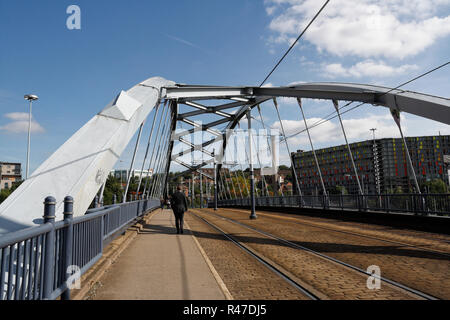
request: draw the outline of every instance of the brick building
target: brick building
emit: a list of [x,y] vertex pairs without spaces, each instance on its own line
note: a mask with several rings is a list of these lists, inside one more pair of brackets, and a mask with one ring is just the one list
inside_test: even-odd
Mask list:
[[19,163],[0,162],[0,190],[5,189],[11,188],[14,182],[18,182],[22,180],[21,169],[21,164]]
[[[360,180],[365,193],[376,194],[379,188],[381,193],[389,192],[400,186],[404,192],[413,191],[414,183],[411,176],[402,139],[390,138],[383,139],[369,140],[350,144]],[[450,136],[407,137],[406,140],[414,168],[419,184],[435,179],[440,179],[449,185],[449,161],[444,160],[450,155]],[[328,192],[338,186],[343,186],[351,193],[358,193],[357,183],[348,153],[346,144],[333,147],[316,150],[316,152],[326,188]],[[312,151],[304,152],[300,150],[292,154],[301,189],[306,194],[320,194],[322,190]]]

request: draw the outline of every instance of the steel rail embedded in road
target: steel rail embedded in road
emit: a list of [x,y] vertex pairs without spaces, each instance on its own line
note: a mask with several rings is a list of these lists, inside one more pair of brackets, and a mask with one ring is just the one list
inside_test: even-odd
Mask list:
[[275,266],[262,257],[251,250],[249,250],[246,246],[242,244],[236,239],[234,237],[227,233],[217,226],[191,211],[188,211],[193,215],[199,219],[200,219],[227,238],[229,240],[238,247],[247,253],[258,261],[285,281],[290,285],[299,291],[304,294],[309,298],[313,300],[320,300],[320,298],[287,275],[281,271]]
[[[415,245],[397,241],[387,239],[379,238],[374,236],[366,235],[349,231],[344,231],[322,226],[318,226],[307,222],[293,221],[295,224],[308,226],[321,229],[335,232],[340,233],[347,234],[360,237],[379,241],[383,242],[396,244],[421,250],[427,252],[444,256],[450,257],[450,254],[443,252],[435,250],[424,248],[419,245]],[[263,215],[274,218],[286,219],[286,217],[278,216],[271,215],[267,213],[263,213]],[[243,210],[227,208],[227,210],[238,212],[244,212]],[[450,243],[450,241],[442,240],[442,241]],[[295,219],[294,217],[290,219]],[[430,239],[433,240],[435,239]]]
[[[318,256],[324,259],[331,261],[340,265],[351,269],[366,275],[376,277],[376,276],[362,269],[342,261],[326,255],[319,252],[297,244],[285,239],[276,236],[272,234],[255,228],[234,220],[230,218],[224,217],[215,213],[211,212],[210,214],[253,231],[261,234],[288,245],[293,248],[305,251]],[[440,299],[404,285],[398,282],[380,276],[379,279],[384,282],[401,289],[416,295],[424,299],[429,300],[440,300]]]

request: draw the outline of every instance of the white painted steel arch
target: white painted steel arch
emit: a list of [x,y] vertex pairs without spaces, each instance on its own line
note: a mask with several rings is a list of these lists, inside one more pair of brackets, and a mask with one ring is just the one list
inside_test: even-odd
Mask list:
[[127,91],[123,91],[107,106],[80,129],[51,156],[14,192],[0,206],[0,234],[15,231],[42,223],[44,198],[50,195],[56,197],[56,216],[58,221],[63,218],[63,198],[68,195],[74,197],[74,215],[79,216],[85,213],[99,189],[106,180],[109,173],[132,138],[142,123],[165,94],[163,88],[173,86],[173,82],[157,77],[142,82]]

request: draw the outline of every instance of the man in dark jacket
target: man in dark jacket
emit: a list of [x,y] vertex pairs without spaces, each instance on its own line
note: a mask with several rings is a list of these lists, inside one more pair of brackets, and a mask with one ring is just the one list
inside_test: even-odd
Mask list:
[[183,228],[184,212],[186,212],[188,208],[188,204],[187,200],[185,196],[181,191],[182,190],[181,186],[178,186],[176,192],[172,195],[171,202],[171,206],[174,213],[176,222],[177,234],[183,234]]

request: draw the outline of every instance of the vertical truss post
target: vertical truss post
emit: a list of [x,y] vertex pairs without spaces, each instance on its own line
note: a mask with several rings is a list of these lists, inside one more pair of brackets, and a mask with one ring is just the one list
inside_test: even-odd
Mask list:
[[421,193],[417,178],[412,162],[407,144],[401,126],[400,117],[400,113],[399,111],[395,109],[391,109],[391,114],[399,129],[404,146],[405,147],[406,155],[410,169],[415,185],[416,193],[421,194]]
[[127,183],[123,199],[123,203],[127,202],[126,201],[128,191],[132,176],[132,173],[136,156],[138,149],[141,136],[143,127],[144,125],[144,121],[140,126],[140,127],[136,143],[134,151],[129,174]]
[[294,172],[294,175],[298,193],[300,197],[301,201],[301,203],[303,203],[302,198],[303,195],[302,194],[295,167],[294,162],[292,158],[287,140],[287,136],[286,136],[284,128],[280,115],[279,111],[278,106],[277,100],[274,98],[273,100],[274,104],[277,114],[279,120],[283,135],[285,143],[289,156],[293,172]]
[[255,202],[255,187],[253,162],[252,161],[253,157],[252,134],[251,129],[252,131],[251,122],[251,108],[247,109],[248,129],[249,150],[249,154],[250,178],[250,196],[251,212],[250,219],[257,219],[256,213],[255,210],[256,203]]
[[303,110],[301,98],[297,98],[297,101],[301,111],[303,118],[305,126],[308,136],[311,147],[314,157],[317,169],[319,174],[324,196],[325,198],[325,203],[327,207],[328,205],[328,197],[321,171],[319,164],[310,134],[306,119],[304,114],[304,110]]
[[344,126],[343,125],[339,109],[339,105],[338,101],[334,100],[333,99],[333,103],[337,113],[342,130],[346,143],[348,151],[351,161],[355,176],[358,184],[359,192],[360,195],[363,196],[363,192],[359,178],[357,170],[352,153],[351,149],[348,142]]
[[192,174],[192,181],[191,188],[192,186],[191,195],[191,207],[194,208],[195,208],[195,203],[194,205],[195,197],[195,176],[193,171]]
[[213,150],[214,168],[214,178],[213,182],[214,192],[214,210],[217,211],[218,198],[217,181],[217,167],[215,155],[215,150]]
[[203,177],[201,171],[199,176],[200,180],[200,209],[204,208],[203,207]]

